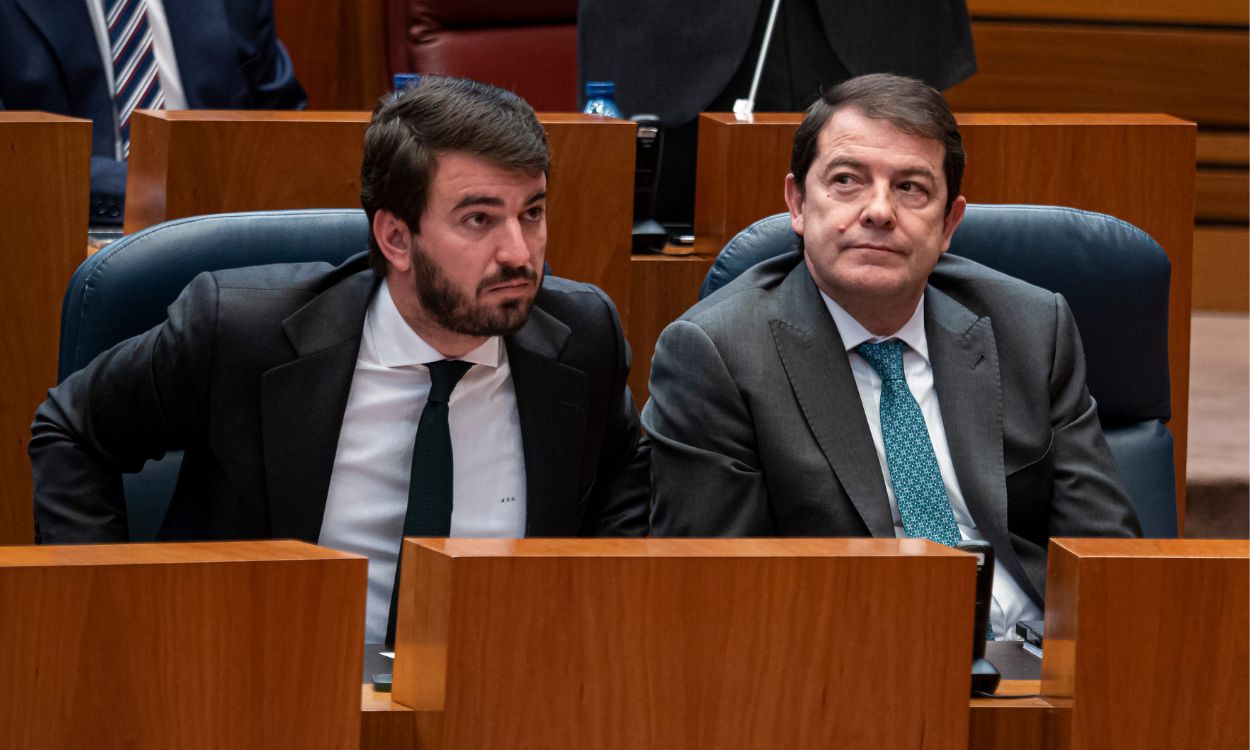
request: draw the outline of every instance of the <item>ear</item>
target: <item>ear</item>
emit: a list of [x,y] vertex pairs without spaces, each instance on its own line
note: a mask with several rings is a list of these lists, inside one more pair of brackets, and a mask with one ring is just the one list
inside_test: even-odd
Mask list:
[[955,230],[964,217],[967,203],[965,197],[960,194],[954,201],[944,220],[942,252],[946,252],[950,245],[952,236]]
[[372,231],[380,249],[392,269],[401,273],[406,272],[411,265],[411,257],[410,253],[412,234],[406,222],[387,210],[382,209],[375,213],[372,225]]
[[785,179],[785,197],[790,213],[792,230],[798,235],[802,236],[804,231],[803,212],[804,197],[793,173],[789,173]]

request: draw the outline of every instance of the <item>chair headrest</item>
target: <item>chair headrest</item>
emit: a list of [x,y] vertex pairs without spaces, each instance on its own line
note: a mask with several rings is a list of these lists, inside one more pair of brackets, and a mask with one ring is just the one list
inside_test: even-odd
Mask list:
[[364,212],[358,209],[271,211],[198,216],[162,223],[114,242],[86,260],[72,276],[63,302],[58,381],[86,365],[94,356],[115,343],[157,325],[164,319],[166,308],[195,276],[204,271],[277,263],[322,261],[336,265],[367,248],[368,223]]

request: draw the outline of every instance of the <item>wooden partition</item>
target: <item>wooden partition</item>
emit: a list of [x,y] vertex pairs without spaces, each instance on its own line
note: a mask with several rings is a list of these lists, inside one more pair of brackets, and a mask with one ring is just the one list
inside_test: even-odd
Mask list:
[[320,0],[316,2],[301,0],[273,0],[276,32],[288,51],[297,77],[307,93],[309,108],[316,110],[371,110],[377,99],[391,88],[384,62],[383,2],[379,0]]
[[0,290],[5,312],[0,322],[0,360],[5,363],[0,395],[0,544],[29,544],[33,542],[32,494],[30,464],[26,450],[34,412],[56,379],[61,299],[72,272],[86,255],[91,122],[43,113],[0,111],[0,224],[2,228]]
[[414,709],[419,746],[424,750],[509,747],[662,750],[673,748],[962,748],[966,747],[974,564],[970,556],[921,540],[406,540],[400,602],[393,700]]
[[[1195,125],[1164,115],[957,114],[968,157],[962,193],[973,203],[1028,203],[1062,205],[1111,214],[1142,228],[1164,246],[1172,265],[1169,323],[1169,354],[1173,417],[1169,425],[1176,442],[1178,509],[1183,520],[1189,369],[1189,331],[1194,181]],[[739,231],[760,218],[786,210],[783,190],[793,136],[801,114],[756,114],[750,122],[739,122],[732,114],[708,113],[701,115],[695,209],[696,255],[710,259]],[[634,321],[635,382],[644,383],[657,332],[695,302],[701,275],[677,272],[688,286],[682,289],[640,264],[654,262],[635,257],[636,274],[648,280],[631,290],[635,299],[659,299]]]
[[1250,5],[1222,0],[1196,0],[1180,3],[1169,0],[968,0],[979,72],[946,92],[953,106],[958,111],[1164,112],[1199,123],[1193,296],[1195,309],[1247,310],[1250,299],[1250,232],[1250,179],[1247,175],[1247,125],[1250,108]]
[[1042,687],[1046,700],[1068,712],[1068,721],[1061,723],[1060,743],[1075,750],[1115,750],[1146,747],[1179,750],[1246,749],[1250,738],[1250,541],[1051,539],[1049,562]]
[[19,547],[0,547],[0,743],[9,748],[60,750],[64,748],[357,748],[360,738],[360,686],[367,560],[299,542],[271,542]]
[[[127,234],[169,219],[210,213],[301,208],[351,208],[360,207],[360,171],[364,135],[370,115],[364,112],[142,111],[134,115],[125,225]],[[539,114],[552,149],[548,223],[548,261],[556,275],[594,283],[606,290],[620,308],[623,321],[628,321],[635,125],[629,121],[574,114]]]

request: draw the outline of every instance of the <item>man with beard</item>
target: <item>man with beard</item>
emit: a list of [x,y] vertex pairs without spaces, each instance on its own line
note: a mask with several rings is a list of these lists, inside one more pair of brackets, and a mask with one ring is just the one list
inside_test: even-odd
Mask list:
[[[496,536],[641,535],[647,533],[648,464],[626,379],[630,358],[615,308],[600,289],[544,275],[546,183],[550,157],[544,131],[528,104],[509,92],[462,79],[428,76],[378,105],[366,135],[360,192],[371,226],[369,251],[334,269],[324,264],[289,264],[202,274],[170,308],[167,322],[106,352],[54,390],[36,414],[30,451],[34,470],[36,526],[42,543],[120,541],[127,537],[120,474],[172,449],[186,449],[179,482],[159,536],[164,539],[298,538],[370,557],[367,640],[382,641],[392,600],[401,535]],[[282,479],[295,476],[305,489],[293,496]]]

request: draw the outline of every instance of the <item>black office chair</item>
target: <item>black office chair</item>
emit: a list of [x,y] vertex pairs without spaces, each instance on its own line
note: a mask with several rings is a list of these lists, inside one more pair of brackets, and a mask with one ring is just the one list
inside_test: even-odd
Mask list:
[[[160,224],[114,242],[84,262],[70,280],[63,303],[59,357],[58,382],[89,363],[95,356],[121,341],[163,322],[167,307],[196,275],[200,272],[273,263],[322,261],[336,265],[367,248],[368,222],[362,210],[330,209],[239,213],[192,217]],[[181,452],[169,454],[160,462],[149,462],[141,472],[123,477],[131,541],[153,540],[157,536],[173,491],[181,459]]]
[[[1172,438],[1164,423],[1171,417],[1168,348],[1168,308],[1170,264],[1162,247],[1140,229],[1107,215],[1060,207],[1016,205],[970,205],[948,251],[1063,295],[1071,308],[1080,330],[1087,362],[1087,381],[1120,475],[1147,537],[1174,537],[1178,535]],[[723,249],[704,280],[699,298],[710,295],[756,263],[799,248],[787,214],[777,214],[758,221],[735,236]]]

